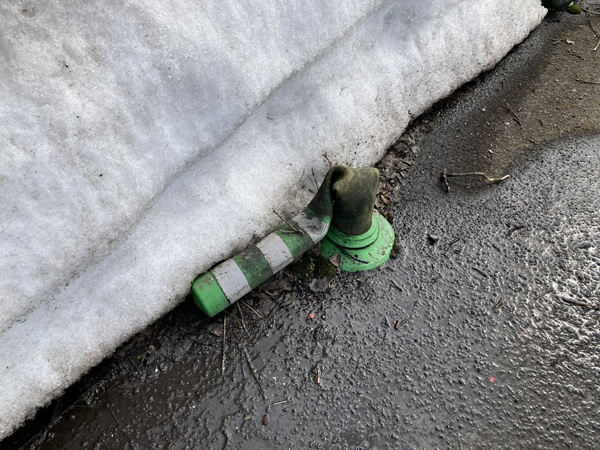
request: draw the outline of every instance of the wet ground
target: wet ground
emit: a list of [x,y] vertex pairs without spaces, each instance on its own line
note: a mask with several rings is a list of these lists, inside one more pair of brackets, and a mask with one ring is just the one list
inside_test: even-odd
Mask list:
[[[600,441],[600,195],[600,82],[599,15],[552,15],[499,65],[417,119],[381,162],[382,184],[377,206],[392,215],[400,246],[397,256],[378,270],[356,274],[338,274],[330,281],[305,278],[306,260],[292,266],[213,320],[204,317],[189,299],[170,314],[135,337],[12,436],[0,443],[1,448],[51,449],[180,448],[232,449],[343,448],[421,448],[486,449],[597,448]],[[487,183],[481,175],[449,176],[480,171],[492,178],[510,177],[499,183]],[[446,184],[440,175],[446,169]]]

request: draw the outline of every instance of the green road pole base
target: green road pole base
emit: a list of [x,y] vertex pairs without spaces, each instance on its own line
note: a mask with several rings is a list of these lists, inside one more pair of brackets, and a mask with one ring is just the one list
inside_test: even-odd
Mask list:
[[342,271],[352,272],[368,270],[379,267],[389,259],[394,244],[395,234],[391,225],[382,215],[375,211],[373,214],[371,228],[366,232],[356,236],[345,234],[332,225],[321,245],[321,255],[327,259],[338,253],[341,259],[339,267]]

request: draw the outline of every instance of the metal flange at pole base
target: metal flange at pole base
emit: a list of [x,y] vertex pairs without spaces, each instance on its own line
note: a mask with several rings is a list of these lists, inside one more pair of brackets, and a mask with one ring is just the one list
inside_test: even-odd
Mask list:
[[368,231],[359,235],[347,235],[332,225],[321,245],[321,255],[328,259],[337,253],[340,257],[339,268],[344,271],[353,272],[375,269],[385,263],[390,257],[395,242],[395,234],[391,225],[380,213],[374,212],[372,218],[372,225]]

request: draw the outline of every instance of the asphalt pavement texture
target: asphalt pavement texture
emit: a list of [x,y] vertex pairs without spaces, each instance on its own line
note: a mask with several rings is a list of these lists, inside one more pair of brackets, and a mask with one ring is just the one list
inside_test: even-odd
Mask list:
[[339,273],[327,280],[325,263],[304,258],[216,317],[206,319],[188,297],[180,307],[129,341],[32,420],[0,444],[2,448],[55,449],[93,448],[320,449],[502,449],[597,448],[600,441],[600,195],[600,81],[599,68],[600,15],[551,14],[529,38],[491,71],[484,74],[416,119],[379,164],[382,175],[377,207],[391,219],[400,244],[393,258],[378,270],[356,273]]

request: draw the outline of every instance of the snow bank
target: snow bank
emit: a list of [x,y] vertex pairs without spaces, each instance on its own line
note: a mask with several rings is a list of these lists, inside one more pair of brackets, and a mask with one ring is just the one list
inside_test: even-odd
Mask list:
[[538,0],[427,1],[327,0],[241,2],[233,0],[195,2],[187,0],[79,2],[49,1],[41,2],[18,1],[0,3],[0,302],[0,439],[132,335],[176,305],[188,291],[194,277],[279,224],[273,209],[284,215],[295,213],[308,202],[314,185],[312,170],[321,178],[331,162],[354,166],[374,164],[413,117],[466,81],[494,65],[541,21],[545,11]]

